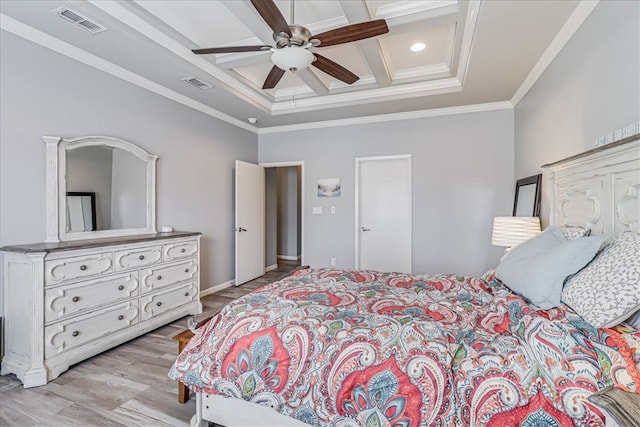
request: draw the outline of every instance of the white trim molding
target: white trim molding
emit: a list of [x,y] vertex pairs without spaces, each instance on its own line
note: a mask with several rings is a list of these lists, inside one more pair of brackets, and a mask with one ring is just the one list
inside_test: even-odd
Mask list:
[[235,282],[235,280],[229,280],[229,281],[218,284],[205,289],[200,290],[200,298],[202,298],[209,295],[219,291],[233,286]]
[[441,116],[508,109],[513,109],[513,104],[509,101],[508,101],[440,108],[424,110],[384,114],[316,122],[260,128],[257,134],[265,134],[306,130],[323,128],[385,122],[392,121],[416,119]]

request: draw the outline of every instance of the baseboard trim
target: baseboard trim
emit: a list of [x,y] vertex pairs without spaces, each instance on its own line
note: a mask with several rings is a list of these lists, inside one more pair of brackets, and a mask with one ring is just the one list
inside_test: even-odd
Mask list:
[[233,286],[235,280],[231,280],[226,282],[204,289],[200,291],[200,298],[204,297],[211,294],[229,287]]
[[301,256],[297,256],[281,255],[277,255],[277,259],[288,260],[293,261],[297,261],[301,259]]
[[277,263],[266,267],[265,271],[268,272],[275,270],[278,268],[278,264]]

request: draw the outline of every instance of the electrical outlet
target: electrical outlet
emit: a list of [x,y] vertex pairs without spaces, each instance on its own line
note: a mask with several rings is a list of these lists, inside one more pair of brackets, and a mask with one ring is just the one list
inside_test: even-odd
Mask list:
[[334,206],[333,205],[330,209],[331,214],[335,214],[336,212],[336,207]]
[[336,266],[336,258],[332,257],[330,260],[330,265],[332,266]]

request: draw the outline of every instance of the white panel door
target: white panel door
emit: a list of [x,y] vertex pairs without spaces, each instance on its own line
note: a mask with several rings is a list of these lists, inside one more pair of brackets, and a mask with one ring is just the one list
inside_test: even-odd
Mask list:
[[265,248],[264,244],[265,234],[265,169],[261,166],[236,160],[235,166],[235,285],[237,286],[264,274]]
[[357,187],[356,191],[357,215],[356,267],[360,269],[411,273],[411,231],[411,156],[393,156],[391,157],[365,158],[356,159]]

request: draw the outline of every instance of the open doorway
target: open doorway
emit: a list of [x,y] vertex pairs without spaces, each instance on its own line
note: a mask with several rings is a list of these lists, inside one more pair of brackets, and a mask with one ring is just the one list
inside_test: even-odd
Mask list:
[[304,262],[303,227],[303,168],[303,162],[292,162],[280,164],[261,164],[265,169],[265,211],[266,215],[265,234],[265,268],[267,272],[277,269],[279,264],[289,266],[300,265]]

